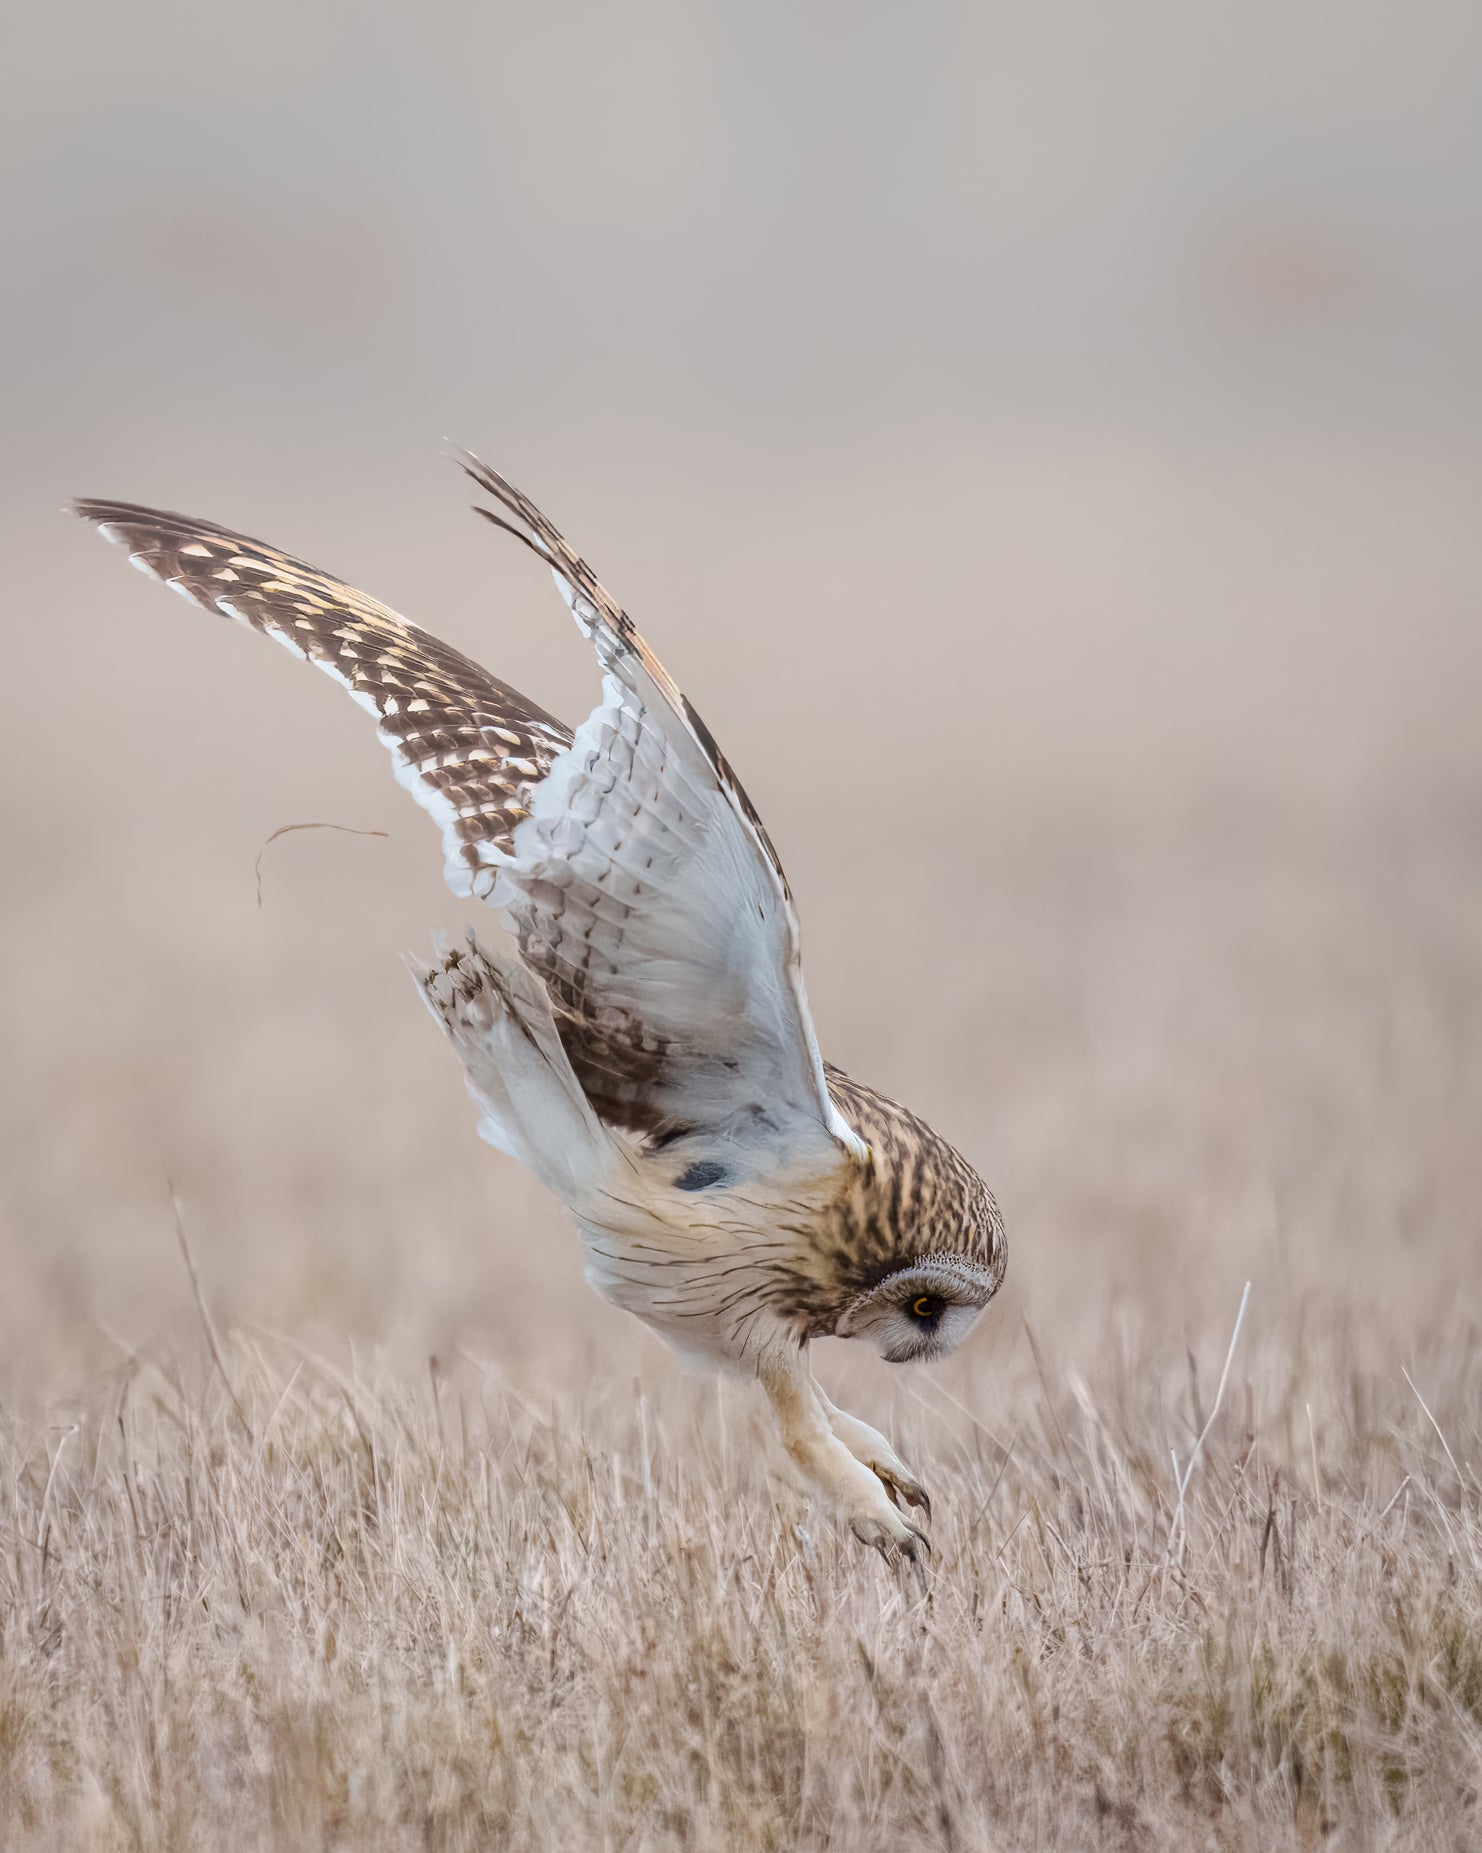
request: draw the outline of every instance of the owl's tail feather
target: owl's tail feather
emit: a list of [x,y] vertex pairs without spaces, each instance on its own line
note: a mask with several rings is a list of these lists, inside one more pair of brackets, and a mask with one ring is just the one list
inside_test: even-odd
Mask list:
[[412,965],[423,998],[464,1063],[469,1091],[481,1111],[480,1134],[489,1143],[513,1157],[578,1213],[583,1200],[601,1187],[620,1155],[584,1095],[561,1044],[546,992],[523,967],[485,951],[470,928],[465,947],[440,947],[434,966]]

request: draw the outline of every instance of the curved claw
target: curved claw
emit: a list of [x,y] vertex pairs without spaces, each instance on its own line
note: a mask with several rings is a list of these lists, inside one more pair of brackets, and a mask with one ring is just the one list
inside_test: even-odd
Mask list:
[[912,1566],[920,1577],[924,1577],[924,1560],[932,1554],[931,1542],[925,1533],[904,1519],[897,1519],[894,1527],[872,1514],[856,1517],[851,1524],[851,1530],[856,1538],[880,1552],[888,1564],[895,1567],[904,1561]]
[[870,1467],[884,1487],[893,1504],[900,1510],[903,1506],[921,1509],[929,1523],[932,1515],[931,1502],[923,1486],[913,1478],[871,1460]]

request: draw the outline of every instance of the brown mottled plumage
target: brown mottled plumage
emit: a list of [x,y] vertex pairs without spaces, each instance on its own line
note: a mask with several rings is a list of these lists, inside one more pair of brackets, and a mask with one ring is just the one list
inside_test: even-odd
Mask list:
[[990,1191],[966,1160],[919,1116],[829,1063],[824,1065],[834,1102],[869,1147],[866,1161],[850,1168],[826,1214],[812,1231],[810,1246],[819,1256],[816,1294],[798,1296],[807,1306],[807,1337],[833,1334],[843,1305],[898,1269],[927,1256],[959,1258],[988,1271],[997,1287],[1007,1260],[1001,1215]]
[[929,1509],[919,1481],[877,1432],[831,1405],[806,1368],[808,1339],[829,1333],[866,1338],[890,1361],[940,1354],[963,1337],[1002,1281],[1007,1250],[996,1204],[973,1168],[917,1116],[820,1060],[803,986],[796,914],[778,855],[755,809],[696,712],[628,618],[544,515],[498,474],[469,456],[463,466],[504,511],[478,510],[545,560],[604,668],[604,700],[575,734],[459,652],[334,577],[218,525],[116,501],[79,501],[72,508],[127,548],[134,563],[195,602],[273,637],[335,677],[374,716],[402,783],[443,828],[447,880],[456,893],[490,899],[513,927],[520,963],[468,943],[419,974],[426,1001],[463,1060],[485,1138],[522,1161],[569,1205],[586,1243],[591,1284],[688,1351],[755,1375],[767,1392],[792,1461],[885,1555],[919,1559],[926,1537],[901,1506]]

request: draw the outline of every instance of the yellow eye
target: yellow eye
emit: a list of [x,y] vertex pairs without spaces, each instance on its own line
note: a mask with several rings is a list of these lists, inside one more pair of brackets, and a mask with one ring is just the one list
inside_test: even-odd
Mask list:
[[917,1298],[912,1304],[911,1310],[916,1317],[924,1319],[931,1317],[938,1310],[939,1302],[932,1296],[924,1295]]

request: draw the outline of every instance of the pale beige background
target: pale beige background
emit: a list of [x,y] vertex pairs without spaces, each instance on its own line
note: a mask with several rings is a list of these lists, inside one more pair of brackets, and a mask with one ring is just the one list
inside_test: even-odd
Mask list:
[[[0,65],[6,231],[0,499],[4,562],[0,1392],[74,1384],[193,1321],[162,1180],[176,1179],[202,1273],[223,1318],[385,1348],[407,1368],[460,1343],[534,1384],[644,1367],[638,1331],[583,1293],[576,1244],[532,1184],[476,1142],[459,1078],[397,962],[454,918],[431,827],[393,786],[362,714],[285,655],[169,600],[54,511],[69,492],[153,500],[242,526],[355,579],[575,721],[594,697],[592,666],[538,568],[471,518],[441,439],[475,447],[542,499],[628,605],[706,715],[772,826],[804,908],[811,992],[828,1052],[933,1115],[1000,1188],[1014,1234],[1012,1293],[970,1370],[1034,1321],[1064,1347],[1108,1306],[1179,1336],[1257,1282],[1255,1306],[1338,1293],[1401,1351],[1434,1313],[1477,1303],[1482,987],[1482,425],[1482,41],[1471,6],[616,7],[144,7],[29,10]],[[299,834],[269,851],[258,912],[253,859],[273,828],[305,818],[390,830],[389,841]]]

